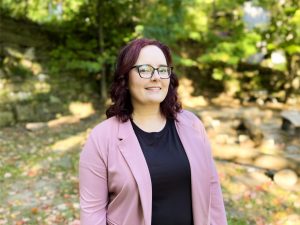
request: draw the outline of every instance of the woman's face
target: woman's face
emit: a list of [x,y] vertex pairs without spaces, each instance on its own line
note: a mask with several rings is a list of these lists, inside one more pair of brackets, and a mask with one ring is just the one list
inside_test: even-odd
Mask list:
[[[137,68],[132,68],[129,73],[129,89],[131,96],[131,101],[134,108],[137,105],[159,105],[165,98],[167,94],[169,86],[170,79],[161,79],[156,69],[153,75],[150,79],[141,78],[138,72]],[[145,64],[150,65],[155,68],[157,68],[160,66],[167,66],[167,62],[165,57],[161,49],[154,45],[148,45],[141,49],[140,53],[135,65],[143,65]]]

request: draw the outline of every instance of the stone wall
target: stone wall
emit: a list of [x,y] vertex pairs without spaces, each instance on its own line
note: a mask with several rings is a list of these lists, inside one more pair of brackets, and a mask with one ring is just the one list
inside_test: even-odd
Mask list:
[[51,40],[54,34],[49,35],[49,31],[44,30],[43,27],[26,20],[17,20],[1,15],[0,22],[0,28],[1,32],[0,39],[0,127],[12,125],[21,122],[32,122],[45,121],[56,118],[57,115],[64,115],[69,113],[69,105],[71,101],[88,101],[93,94],[93,89],[87,79],[78,78],[73,74],[65,74],[61,73],[55,74],[51,74],[48,67],[49,53],[55,45]]

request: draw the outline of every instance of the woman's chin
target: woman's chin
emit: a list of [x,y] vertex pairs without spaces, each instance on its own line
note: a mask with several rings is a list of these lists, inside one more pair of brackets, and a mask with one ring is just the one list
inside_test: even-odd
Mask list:
[[158,105],[165,99],[161,98],[152,98],[150,99],[149,99],[145,101],[144,102],[145,105],[152,105],[150,104],[154,105]]

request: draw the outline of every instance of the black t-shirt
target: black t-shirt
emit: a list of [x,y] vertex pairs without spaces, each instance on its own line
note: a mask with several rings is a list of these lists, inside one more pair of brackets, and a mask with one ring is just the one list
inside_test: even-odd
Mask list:
[[149,133],[142,130],[131,121],[145,157],[150,173],[152,184],[152,225],[193,225],[192,203],[191,196],[191,175],[189,162],[184,149],[177,132],[174,120],[167,120],[165,127],[160,132],[151,132]]

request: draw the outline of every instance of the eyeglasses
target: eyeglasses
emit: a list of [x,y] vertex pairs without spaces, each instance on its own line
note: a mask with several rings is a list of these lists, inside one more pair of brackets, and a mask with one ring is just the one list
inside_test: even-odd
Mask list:
[[161,79],[167,79],[170,77],[173,67],[165,66],[159,66],[158,68],[154,68],[153,66],[146,64],[142,65],[136,65],[132,67],[131,68],[131,69],[136,68],[141,78],[150,79],[151,79],[154,74],[154,73],[156,69]]

